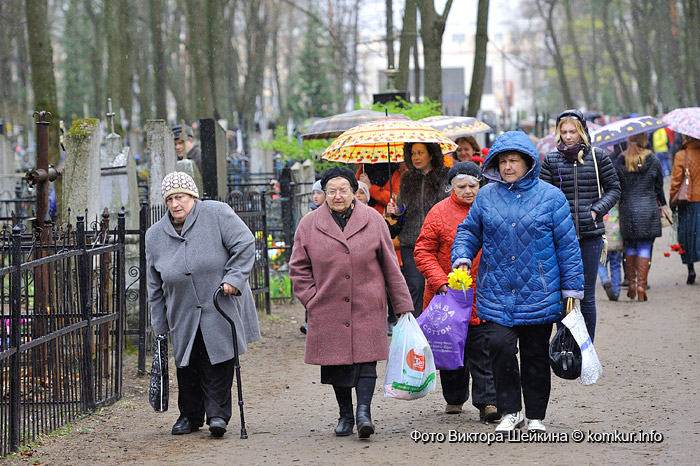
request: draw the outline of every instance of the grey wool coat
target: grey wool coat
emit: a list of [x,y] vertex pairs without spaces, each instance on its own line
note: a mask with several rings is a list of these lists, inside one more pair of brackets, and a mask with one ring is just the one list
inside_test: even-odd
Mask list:
[[188,367],[191,352],[197,329],[201,328],[203,339],[212,364],[217,364],[234,358],[233,342],[229,323],[218,313],[213,303],[214,292],[224,281],[239,290],[238,296],[219,296],[220,306],[236,324],[239,354],[244,354],[247,344],[260,339],[257,311],[248,281],[255,257],[254,235],[228,205],[220,202],[195,200],[195,204],[186,219],[180,236],[175,230],[168,213],[148,229],[146,236],[146,248],[148,296],[151,307],[151,321],[155,335],[170,333],[176,367]]

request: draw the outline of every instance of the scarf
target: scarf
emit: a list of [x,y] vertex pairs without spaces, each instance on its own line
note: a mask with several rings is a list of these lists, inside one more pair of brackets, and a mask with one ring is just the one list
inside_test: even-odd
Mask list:
[[331,210],[331,214],[333,219],[340,228],[343,231],[349,219],[352,214],[354,205],[354,201],[347,210],[343,212],[338,212]]
[[575,144],[571,146],[567,146],[564,142],[560,142],[557,146],[557,150],[563,155],[566,160],[572,163],[576,162],[578,154],[581,149],[582,144],[580,142]]

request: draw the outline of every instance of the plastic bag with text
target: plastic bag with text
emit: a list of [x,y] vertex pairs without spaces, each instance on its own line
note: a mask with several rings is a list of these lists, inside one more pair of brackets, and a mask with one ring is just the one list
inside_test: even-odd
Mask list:
[[436,368],[440,370],[454,370],[464,366],[464,350],[472,308],[474,289],[460,290],[448,288],[446,294],[437,294],[433,297],[428,306],[416,320],[429,343],[433,354]]
[[592,342],[588,333],[584,319],[580,309],[580,304],[577,299],[574,309],[565,317],[561,321],[570,331],[580,348],[582,356],[580,383],[584,385],[590,385],[595,383],[603,372],[602,366],[599,360]]
[[408,400],[420,398],[435,390],[436,380],[436,371],[431,348],[412,314],[408,312],[400,317],[393,331],[392,340],[390,345],[384,385],[384,393],[386,397]]

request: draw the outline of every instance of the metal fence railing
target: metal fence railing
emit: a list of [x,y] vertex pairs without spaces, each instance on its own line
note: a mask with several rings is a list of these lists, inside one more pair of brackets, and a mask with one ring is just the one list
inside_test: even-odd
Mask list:
[[0,235],[0,395],[0,456],[4,456],[36,438],[74,420],[81,414],[118,400],[122,391],[122,360],[125,282],[124,275],[124,212],[121,212],[116,230],[109,230],[109,215],[86,228],[84,218],[79,215],[75,231],[71,226],[27,233],[19,226],[2,228]]

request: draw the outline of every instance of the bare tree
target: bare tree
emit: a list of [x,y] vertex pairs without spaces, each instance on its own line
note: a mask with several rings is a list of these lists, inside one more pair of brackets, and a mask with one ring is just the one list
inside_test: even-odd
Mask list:
[[153,83],[155,102],[155,118],[165,119],[167,117],[166,98],[166,87],[165,62],[162,27],[163,25],[163,0],[150,0],[149,4],[151,39],[153,45],[152,52],[152,61],[154,69]]
[[615,78],[618,83],[618,90],[621,95],[625,108],[629,109],[633,108],[631,95],[627,85],[624,80],[623,71],[618,58],[616,50],[611,38],[610,30],[612,26],[609,19],[609,2],[605,2],[603,5],[602,15],[603,23],[603,32],[604,44],[610,58],[611,65],[613,66]]
[[593,103],[586,75],[587,62],[582,59],[578,43],[577,36],[574,29],[574,19],[571,10],[571,0],[565,0],[564,5],[566,16],[566,21],[569,38],[569,42],[572,48],[574,58],[574,62],[577,68],[579,81],[581,90],[585,103],[588,108],[592,107]]
[[421,17],[421,37],[423,44],[424,66],[424,91],[425,97],[437,102],[441,102],[442,96],[442,77],[441,52],[442,40],[446,23],[453,1],[448,0],[441,15],[435,9],[434,0],[418,0],[417,2]]
[[[404,90],[408,89],[410,58],[411,50],[416,41],[417,21],[417,9],[416,0],[406,0],[402,24],[402,30],[400,38],[399,61],[398,72],[396,78],[396,83],[397,89]],[[414,97],[419,98],[417,92]]]
[[571,95],[565,70],[564,60],[558,40],[556,31],[554,25],[554,9],[557,3],[556,0],[537,0],[535,4],[546,24],[546,33],[549,40],[545,42],[546,46],[554,61],[565,107],[570,108],[574,107],[574,103]]
[[467,115],[475,117],[481,106],[481,102],[486,66],[486,61],[488,37],[487,25],[488,27],[489,0],[479,0],[477,10],[477,25],[475,39],[475,52],[473,69],[468,102]]

